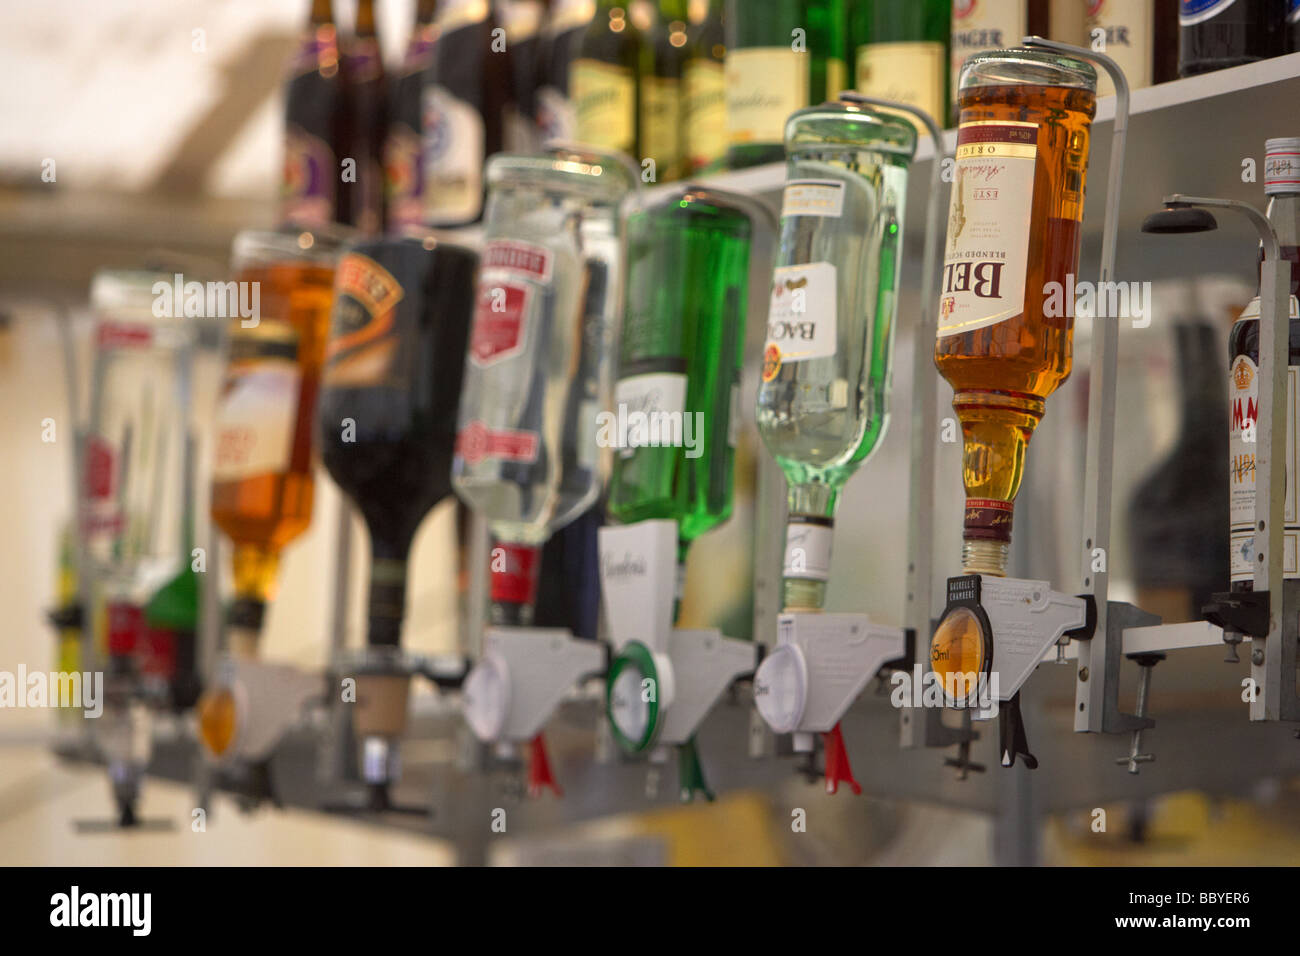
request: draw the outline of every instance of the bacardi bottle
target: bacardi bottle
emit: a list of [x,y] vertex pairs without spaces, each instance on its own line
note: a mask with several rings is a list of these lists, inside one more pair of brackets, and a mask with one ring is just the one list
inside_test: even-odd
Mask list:
[[1091,118],[1095,110],[1095,72],[1089,64],[1068,57],[1020,48],[972,56],[961,70],[956,171],[949,212],[935,359],[940,373],[952,387],[963,436],[963,477],[967,495],[963,557],[964,573],[1005,574],[1015,498],[1022,479],[1028,443],[1045,410],[1047,397],[1069,376],[1072,359],[1072,309],[1045,309],[1047,298],[1077,272]]
[[469,506],[486,517],[495,540],[492,561],[492,619],[499,624],[531,624],[539,549],[553,532],[578,517],[595,502],[607,472],[607,458],[597,444],[598,414],[609,407],[622,250],[618,214],[620,203],[638,180],[628,161],[612,154],[556,147],[536,156],[504,154],[488,163],[489,200],[475,311],[458,414],[458,439],[452,472],[455,491]]
[[789,513],[784,578],[784,605],[791,610],[822,608],[829,572],[831,537],[838,496],[845,482],[878,444],[888,421],[889,386],[908,166],[916,148],[916,129],[901,118],[856,105],[830,103],[795,113],[787,127],[788,164],[757,411],[759,433],[787,479]]
[[232,255],[236,281],[250,293],[257,291],[258,315],[230,319],[229,354],[217,414],[211,497],[211,518],[233,543],[234,601],[230,608],[228,638],[233,651],[253,653],[267,604],[274,595],[281,550],[310,525],[314,489],[312,469],[315,404],[328,329],[338,244],[322,232],[243,232],[235,238]]
[[[1255,559],[1253,525],[1256,487],[1255,458],[1256,444],[1249,440],[1258,414],[1259,296],[1255,297],[1234,325],[1229,339],[1230,383],[1229,481],[1230,485],[1230,580],[1232,591],[1252,590]],[[1288,397],[1288,449],[1295,448],[1297,378],[1300,374],[1300,158],[1300,136],[1271,139],[1266,142],[1265,191],[1269,197],[1268,218],[1277,234],[1283,257],[1291,262]],[[1284,514],[1284,577],[1300,579],[1300,505],[1300,477],[1295,473],[1293,456],[1287,455]]]
[[752,223],[744,202],[717,190],[692,186],[629,217],[627,283],[619,369],[613,409],[617,421],[611,439],[616,448],[607,509],[608,516],[624,524],[653,519],[677,520],[681,563],[692,540],[731,516],[735,417],[744,336]]

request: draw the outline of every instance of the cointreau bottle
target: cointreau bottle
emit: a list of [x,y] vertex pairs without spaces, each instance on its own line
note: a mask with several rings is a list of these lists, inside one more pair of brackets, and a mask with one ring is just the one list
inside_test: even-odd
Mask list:
[[888,418],[889,383],[908,165],[917,145],[915,127],[899,117],[856,105],[830,103],[795,113],[787,126],[788,165],[757,412],[758,431],[787,478],[789,510],[784,578],[784,605],[790,609],[817,609],[823,605],[828,577],[833,523],[840,489],[882,438]]
[[235,238],[232,255],[236,281],[258,291],[259,315],[252,319],[234,316],[230,321],[229,354],[218,406],[211,493],[211,518],[233,543],[234,601],[229,611],[230,638],[236,649],[251,652],[261,628],[266,603],[273,598],[281,549],[309,527],[313,498],[312,464],[315,405],[329,324],[338,244],[321,232],[243,232]]
[[963,434],[963,478],[967,496],[963,556],[964,573],[1005,574],[1015,498],[1022,479],[1029,439],[1044,414],[1047,397],[1068,377],[1072,366],[1072,309],[1053,318],[1043,306],[1052,282],[1064,287],[1067,275],[1077,273],[1090,122],[1095,110],[1096,73],[1089,64],[1064,56],[1013,48],[970,57],[961,71],[956,172],[949,213],[935,360],[939,371],[952,387]]
[[537,155],[500,154],[487,164],[489,195],[475,311],[458,414],[458,436],[451,481],[460,498],[487,518],[494,541],[491,562],[493,623],[528,626],[532,622],[540,549],[550,535],[582,514],[595,502],[608,469],[597,439],[599,412],[608,408],[622,254],[618,207],[638,180],[626,161],[612,154],[556,147]]

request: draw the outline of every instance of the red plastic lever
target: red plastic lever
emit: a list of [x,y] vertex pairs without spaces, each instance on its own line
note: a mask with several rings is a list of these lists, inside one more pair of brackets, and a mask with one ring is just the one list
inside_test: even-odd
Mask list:
[[540,796],[543,788],[548,787],[558,796],[564,795],[553,777],[542,734],[539,733],[530,743],[530,749],[528,773],[528,790],[531,797]]
[[825,771],[826,789],[828,793],[835,794],[841,782],[847,783],[855,794],[861,794],[862,788],[854,778],[838,722],[831,731],[823,734],[825,753]]

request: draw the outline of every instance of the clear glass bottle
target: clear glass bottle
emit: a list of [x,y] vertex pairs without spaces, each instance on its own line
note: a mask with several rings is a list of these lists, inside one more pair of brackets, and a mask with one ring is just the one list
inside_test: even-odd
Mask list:
[[1072,362],[1073,310],[1048,308],[1047,297],[1059,294],[1078,269],[1090,123],[1096,107],[1096,73],[1088,63],[1067,56],[1026,49],[1011,49],[973,55],[961,72],[956,169],[949,212],[935,358],[939,372],[951,385],[963,435],[963,477],[966,493],[963,572],[1005,575],[1015,499],[1022,479],[1030,437],[1044,414],[1047,397],[1068,378]]
[[830,538],[840,488],[879,442],[887,423],[890,372],[908,166],[916,148],[916,128],[898,116],[847,103],[829,103],[793,114],[786,126],[787,173],[761,383],[757,401],[757,424],[764,443],[779,463],[787,480],[789,512],[783,600],[786,608],[815,609],[823,605],[829,572]]
[[596,500],[608,471],[608,456],[597,445],[598,413],[609,407],[622,258],[619,207],[638,181],[630,161],[616,154],[558,146],[536,155],[501,154],[487,163],[489,195],[475,311],[459,409],[453,485],[460,498],[487,518],[495,540],[492,582],[494,623],[530,624],[540,550],[550,535],[584,512]]

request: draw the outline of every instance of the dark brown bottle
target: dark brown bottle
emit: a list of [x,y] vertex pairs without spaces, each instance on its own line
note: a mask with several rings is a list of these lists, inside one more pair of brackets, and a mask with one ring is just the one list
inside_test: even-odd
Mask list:
[[547,5],[543,0],[504,0],[499,7],[510,55],[510,86],[512,103],[505,130],[505,149],[512,152],[532,152],[540,146],[537,106],[538,61],[542,50],[542,31],[546,21]]
[[457,411],[473,303],[477,256],[461,247],[409,236],[359,242],[341,259],[336,276],[334,309],[317,410],[317,423],[322,460],[333,479],[361,512],[370,534],[372,556],[369,592],[368,644],[397,646],[404,614],[407,555],[416,530],[428,511],[451,492],[450,475]]
[[341,221],[357,228],[363,235],[376,235],[384,229],[384,195],[383,150],[387,132],[387,86],[374,12],[375,0],[359,0],[354,36],[345,43],[345,75],[347,79],[349,135],[345,159],[354,159],[355,165],[351,173],[345,168],[340,178]]
[[347,94],[345,72],[330,0],[313,0],[308,24],[291,65],[287,97],[283,176],[281,190],[281,222],[314,228],[343,219],[340,185],[340,160],[347,134]]
[[571,98],[569,81],[570,65],[577,56],[582,39],[590,20],[592,7],[587,0],[552,0],[538,60],[537,99],[538,126],[543,143],[552,140],[569,142],[577,140],[577,123],[575,106]]
[[422,223],[424,215],[422,147],[423,123],[421,98],[427,72],[432,65],[436,35],[435,18],[436,0],[419,0],[413,28],[401,66],[391,85],[390,118],[384,152],[386,191],[386,222],[388,229],[398,232]]
[[451,227],[474,223],[482,216],[484,196],[483,168],[487,158],[503,149],[505,120],[510,104],[511,53],[502,36],[494,35],[500,23],[491,4],[477,0],[444,0],[440,8],[433,66],[422,94],[424,120],[423,158],[425,165],[425,220],[428,225]]
[[1179,75],[1185,77],[1278,56],[1286,52],[1286,24],[1288,0],[1180,0],[1180,56]]

